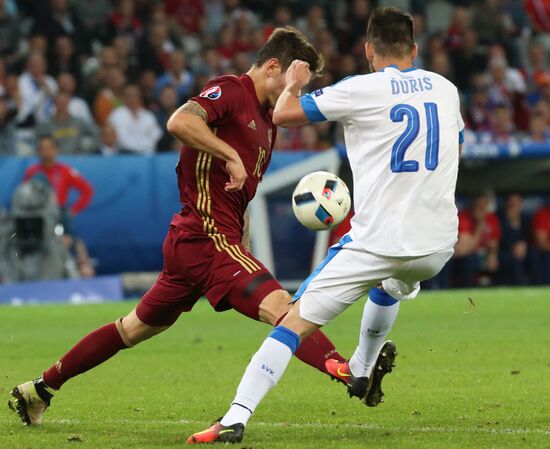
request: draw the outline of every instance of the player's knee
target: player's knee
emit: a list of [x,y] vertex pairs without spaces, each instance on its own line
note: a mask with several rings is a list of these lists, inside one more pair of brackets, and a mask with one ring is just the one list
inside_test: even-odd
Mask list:
[[280,319],[286,315],[290,309],[291,296],[285,290],[277,290],[266,296],[260,305],[259,312],[260,320],[274,326],[280,321]]
[[301,340],[305,339],[321,327],[321,326],[305,319],[301,317],[300,313],[300,309],[299,302],[292,304],[290,311],[286,315],[280,324],[282,326],[287,328],[291,330],[300,336]]
[[142,322],[137,315],[134,310],[124,318],[117,320],[117,328],[126,346],[131,347],[136,345],[160,333],[168,328],[170,326],[150,326]]

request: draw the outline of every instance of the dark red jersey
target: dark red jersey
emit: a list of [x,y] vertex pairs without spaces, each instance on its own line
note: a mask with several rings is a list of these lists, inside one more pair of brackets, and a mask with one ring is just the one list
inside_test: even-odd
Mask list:
[[189,237],[211,237],[219,251],[240,243],[242,238],[244,215],[246,208],[254,196],[271,158],[272,149],[276,136],[276,128],[273,124],[271,111],[259,103],[252,80],[248,75],[239,76],[223,76],[210,81],[200,95],[191,99],[202,107],[208,116],[208,123],[218,137],[234,148],[241,158],[248,175],[246,182],[242,190],[235,192],[226,192],[224,188],[229,179],[223,160],[186,146],[183,147],[177,169],[180,198],[183,207],[182,211],[174,216],[171,224],[185,231]]

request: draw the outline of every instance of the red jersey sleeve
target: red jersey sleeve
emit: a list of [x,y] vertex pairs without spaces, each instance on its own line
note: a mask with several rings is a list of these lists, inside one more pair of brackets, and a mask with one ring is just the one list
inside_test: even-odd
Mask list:
[[71,210],[72,214],[76,215],[88,206],[92,198],[94,191],[92,185],[83,177],[80,174],[77,170],[69,167],[67,167],[68,172],[69,184],[68,188],[74,188],[79,191],[79,196],[76,202],[71,206]]
[[25,172],[24,177],[24,181],[27,181],[33,177],[39,170],[39,165],[37,164],[28,168]]
[[242,103],[243,99],[243,92],[244,88],[237,77],[227,76],[211,80],[199,95],[192,98],[189,100],[196,102],[206,111],[208,118],[208,123],[219,125],[231,119],[233,114]]

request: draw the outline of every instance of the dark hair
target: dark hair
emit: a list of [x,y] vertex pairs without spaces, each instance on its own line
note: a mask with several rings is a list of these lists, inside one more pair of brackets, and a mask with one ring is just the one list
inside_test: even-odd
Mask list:
[[278,59],[282,67],[283,71],[287,70],[293,60],[299,59],[308,63],[310,70],[314,76],[319,75],[324,67],[324,58],[313,46],[302,32],[292,27],[287,26],[275,29],[257,55],[255,62],[255,67],[260,67],[271,58]]
[[412,15],[407,12],[397,8],[391,7],[378,7],[372,11],[368,21],[367,34],[367,41],[373,44],[375,52],[382,56],[402,57],[410,53],[414,47],[414,23]]
[[43,134],[38,137],[37,142],[39,144],[43,141],[49,141],[55,145],[53,146],[57,146],[57,142],[54,137],[50,134]]

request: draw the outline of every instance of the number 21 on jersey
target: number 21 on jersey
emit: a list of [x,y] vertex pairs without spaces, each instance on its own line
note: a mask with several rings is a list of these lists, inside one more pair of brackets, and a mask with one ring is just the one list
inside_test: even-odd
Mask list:
[[[405,154],[408,148],[417,137],[419,132],[419,113],[417,109],[410,105],[404,104],[397,104],[390,110],[390,119],[394,122],[402,122],[407,118],[407,125],[405,130],[399,137],[393,145],[391,157],[391,171],[395,173],[406,172],[415,172],[419,170],[419,165],[418,161],[412,160],[405,160]],[[425,165],[428,170],[434,171],[438,164],[439,142],[439,124],[437,104],[429,102],[424,104],[427,124],[426,148]]]

